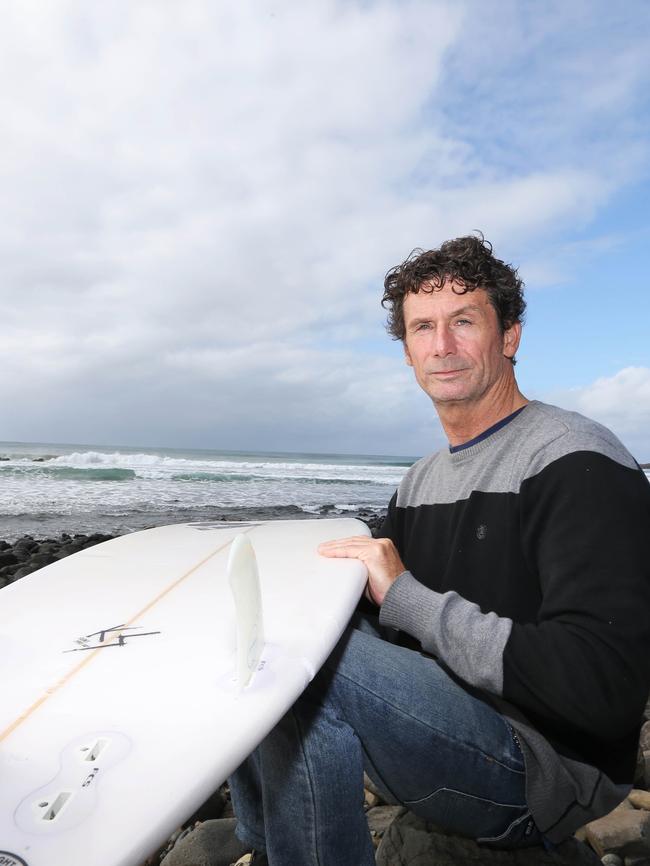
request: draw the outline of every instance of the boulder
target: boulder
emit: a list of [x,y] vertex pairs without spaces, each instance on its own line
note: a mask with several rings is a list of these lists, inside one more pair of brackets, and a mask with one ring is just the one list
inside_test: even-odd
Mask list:
[[643,770],[643,783],[642,787],[647,790],[650,790],[650,750],[645,750],[642,752]]
[[31,556],[27,564],[27,565],[35,570],[50,564],[56,560],[56,557],[50,554],[40,552]]
[[628,796],[628,800],[634,808],[650,811],[650,791],[633,789]]
[[234,833],[236,819],[216,819],[197,824],[180,835],[171,849],[160,862],[162,866],[229,866],[250,849],[238,840]]
[[18,540],[13,546],[13,550],[14,554],[20,557],[24,557],[35,551],[38,547],[38,544],[29,536],[25,536]]
[[0,552],[0,567],[3,567],[18,564],[19,560],[14,553],[8,552]]
[[630,808],[623,808],[619,806],[609,814],[586,825],[586,839],[600,857],[608,853],[614,853],[621,857],[650,857],[650,815],[647,811]]
[[602,858],[601,863],[605,866],[624,866],[624,862],[622,858],[615,854],[610,853],[606,855]]
[[645,721],[641,729],[640,735],[640,739],[639,743],[641,752],[650,750],[650,721]]
[[63,545],[55,555],[57,559],[61,559],[67,556],[78,552],[83,549],[83,545],[75,543],[68,542]]
[[32,573],[37,568],[33,568],[28,565],[23,565],[13,573],[11,577],[11,581],[13,582],[19,579]]
[[403,809],[385,833],[377,852],[376,863],[380,866],[600,866],[600,860],[589,847],[573,837],[548,851],[541,846],[510,850],[497,850],[480,846],[473,840],[452,836]]
[[375,847],[380,844],[380,841],[388,827],[392,824],[393,820],[403,811],[403,807],[397,806],[384,805],[371,808],[366,812],[366,817],[371,836]]
[[205,822],[212,819],[220,818],[223,814],[228,798],[226,785],[223,785],[214,792],[190,818],[190,823]]

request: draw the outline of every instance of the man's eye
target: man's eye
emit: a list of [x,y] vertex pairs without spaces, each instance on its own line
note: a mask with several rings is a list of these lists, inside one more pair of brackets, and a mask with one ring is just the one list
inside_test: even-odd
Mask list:
[[467,325],[471,324],[471,320],[467,319],[460,319],[456,320],[456,325]]
[[430,328],[430,323],[426,322],[420,322],[416,327],[416,331],[426,330]]

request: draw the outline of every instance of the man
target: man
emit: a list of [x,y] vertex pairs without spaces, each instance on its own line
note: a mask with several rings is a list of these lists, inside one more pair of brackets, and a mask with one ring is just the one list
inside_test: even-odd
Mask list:
[[372,866],[374,855],[363,812],[363,769],[391,797],[425,818],[486,845],[509,848],[561,841],[584,823],[611,810],[626,794],[632,783],[640,721],[650,685],[650,488],[639,466],[611,432],[586,418],[523,397],[513,373],[525,306],[518,272],[495,257],[484,238],[471,236],[445,242],[438,251],[416,252],[387,275],[383,303],[389,307],[389,332],[403,342],[406,360],[438,412],[450,446],[413,465],[393,498],[379,539],[360,537],[330,542],[318,548],[324,556],[360,558],[368,568],[367,598],[378,607],[378,623],[365,618],[348,631],[306,693],[230,780],[240,839],[261,852],[252,859],[276,866]]

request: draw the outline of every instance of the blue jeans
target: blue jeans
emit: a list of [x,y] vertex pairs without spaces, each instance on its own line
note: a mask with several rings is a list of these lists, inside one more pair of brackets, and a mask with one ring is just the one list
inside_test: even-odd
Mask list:
[[400,803],[416,814],[452,832],[500,848],[524,847],[542,842],[525,802],[525,771],[522,753],[509,725],[497,711],[462,688],[434,659],[388,642],[365,618],[358,628],[348,629],[325,665],[293,707],[229,780],[239,837],[245,844],[268,854],[270,866],[373,866],[375,858],[364,812],[363,769],[392,802]]

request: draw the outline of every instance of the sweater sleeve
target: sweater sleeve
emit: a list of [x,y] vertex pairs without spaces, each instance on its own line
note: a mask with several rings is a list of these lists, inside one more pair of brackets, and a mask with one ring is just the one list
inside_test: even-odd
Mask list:
[[561,457],[522,484],[520,537],[532,573],[537,573],[543,599],[536,622],[517,623],[491,612],[484,613],[475,605],[453,592],[441,594],[425,588],[407,573],[400,576],[387,595],[380,615],[381,623],[404,629],[419,639],[425,649],[440,657],[455,673],[469,683],[499,695],[548,727],[569,727],[606,741],[629,734],[641,717],[650,686],[650,488],[643,473],[596,452],[581,451]]

